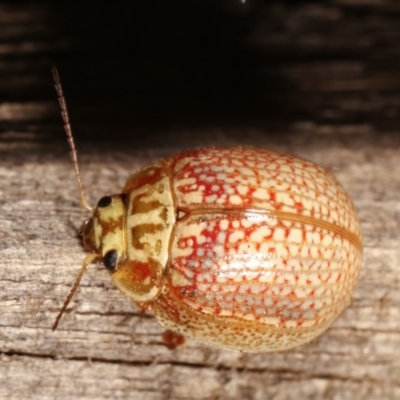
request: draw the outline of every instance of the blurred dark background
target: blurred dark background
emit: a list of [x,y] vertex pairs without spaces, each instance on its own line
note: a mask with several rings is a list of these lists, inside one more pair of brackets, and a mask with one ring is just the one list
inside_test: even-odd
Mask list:
[[[124,145],[151,145],[152,141],[175,140],[189,141],[196,136],[204,138],[209,131],[221,130],[240,141],[255,131],[283,140],[301,135],[334,134],[344,138],[348,135],[371,135],[397,131],[400,120],[400,3],[395,1],[354,1],[348,0],[326,1],[240,1],[183,0],[151,1],[118,1],[107,6],[100,2],[69,3],[62,6],[49,2],[0,2],[0,129],[4,138],[16,131],[33,132],[37,140],[48,140],[55,130],[62,130],[50,70],[53,64],[58,67],[77,140],[120,142]],[[214,133],[205,142],[212,145]]]

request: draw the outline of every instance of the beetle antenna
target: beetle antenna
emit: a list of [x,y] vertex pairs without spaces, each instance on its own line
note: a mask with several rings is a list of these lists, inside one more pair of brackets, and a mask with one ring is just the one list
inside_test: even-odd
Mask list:
[[61,113],[64,124],[64,128],[66,133],[70,149],[71,156],[74,167],[77,182],[80,195],[80,202],[82,207],[91,212],[93,212],[93,208],[89,205],[85,197],[83,186],[81,181],[79,168],[77,155],[77,151],[73,137],[72,132],[70,121],[64,94],[62,88],[58,70],[54,65],[52,71],[54,82],[55,87],[58,97],[61,110]]
[[57,327],[61,318],[68,306],[75,293],[79,286],[81,280],[88,266],[89,265],[98,257],[97,254],[88,254],[85,258],[83,264],[79,273],[72,288],[71,289],[65,301],[56,318],[52,328],[53,332]]

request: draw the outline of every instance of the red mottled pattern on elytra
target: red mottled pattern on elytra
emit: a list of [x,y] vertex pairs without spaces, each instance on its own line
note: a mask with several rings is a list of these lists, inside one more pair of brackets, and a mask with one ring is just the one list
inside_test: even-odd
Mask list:
[[362,235],[352,203],[336,179],[324,169],[309,161],[289,155],[271,151],[245,147],[230,149],[199,149],[180,154],[165,161],[165,165],[173,171],[173,185],[178,207],[186,211],[219,207],[237,208],[242,209],[255,208],[281,211],[308,216],[334,224],[358,236]]
[[[178,222],[175,229],[171,251],[170,269],[171,275],[171,290],[185,303],[204,314],[228,316],[252,320],[258,320],[278,326],[314,326],[338,316],[349,301],[357,279],[361,261],[361,252],[352,245],[349,241],[338,234],[319,227],[295,222],[281,221],[257,214],[232,215],[227,213],[201,215],[193,214]],[[294,229],[298,232],[296,236],[289,236]]]

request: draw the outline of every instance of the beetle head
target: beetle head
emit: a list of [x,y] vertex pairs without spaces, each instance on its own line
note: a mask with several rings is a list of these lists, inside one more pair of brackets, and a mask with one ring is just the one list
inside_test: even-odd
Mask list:
[[85,221],[81,228],[81,233],[83,240],[84,250],[96,253],[103,262],[106,268],[113,271],[115,270],[119,262],[125,258],[124,215],[125,217],[125,202],[126,196],[122,194],[102,197],[99,201],[93,213],[93,217]]

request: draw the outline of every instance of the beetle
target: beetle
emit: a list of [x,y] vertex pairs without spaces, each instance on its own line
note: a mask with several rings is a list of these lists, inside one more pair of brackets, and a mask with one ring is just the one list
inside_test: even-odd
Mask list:
[[116,287],[140,306],[152,310],[158,322],[168,330],[212,345],[248,352],[265,352],[285,350],[310,341],[328,328],[348,304],[357,281],[362,261],[362,238],[360,225],[353,204],[341,185],[328,171],[310,161],[278,152],[249,147],[197,149],[178,154],[142,169],[130,177],[119,194],[102,197],[93,211],[86,202],[79,175],[77,158],[64,99],[57,71],[53,71],[81,195],[81,203],[94,214],[83,225],[81,230],[85,250],[89,252],[74,286],[54,324],[55,329],[87,266],[94,261],[102,261]]

